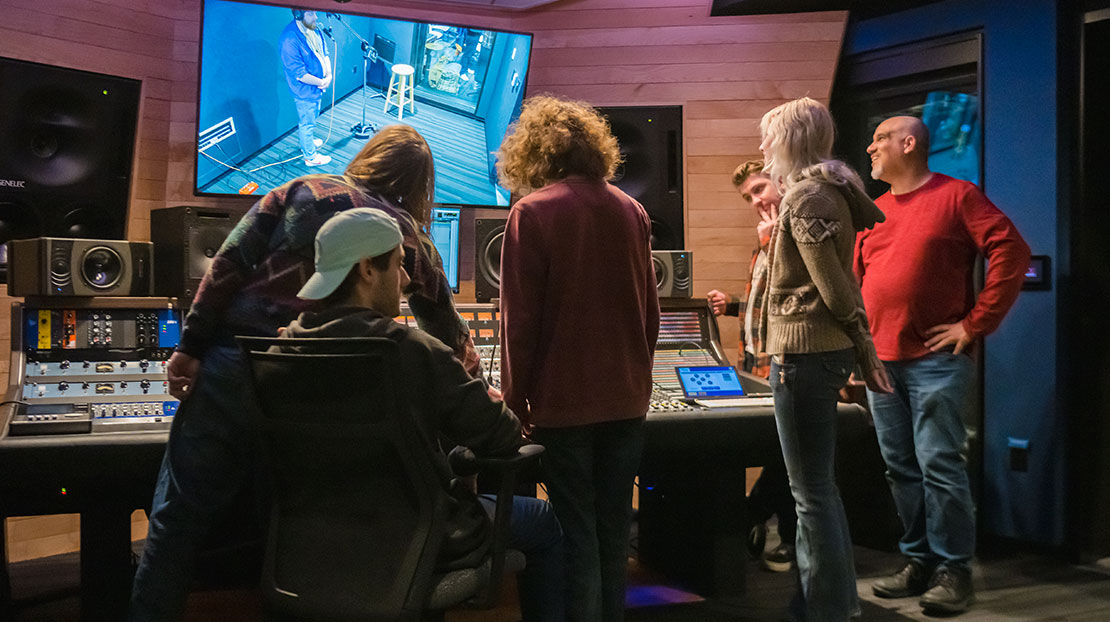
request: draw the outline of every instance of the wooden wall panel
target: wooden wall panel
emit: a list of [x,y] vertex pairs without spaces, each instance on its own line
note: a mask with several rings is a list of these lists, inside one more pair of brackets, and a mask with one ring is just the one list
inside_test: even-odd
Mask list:
[[[306,0],[299,4],[311,8],[459,23],[535,33],[529,93],[550,92],[588,101],[595,105],[680,105],[684,106],[686,246],[694,252],[694,288],[699,295],[713,288],[742,293],[754,238],[755,217],[730,186],[729,175],[739,162],[758,156],[758,120],[765,111],[787,99],[807,95],[823,100],[828,99],[847,15],[842,12],[709,18],[709,0],[564,0],[528,11],[510,11],[432,2],[376,2],[356,0],[340,7],[326,0]],[[197,69],[201,0],[47,0],[0,0],[6,19],[0,23],[0,55],[143,80],[143,88],[131,190],[128,238],[149,240],[149,211],[170,205],[245,205],[250,199],[195,197],[192,192],[195,153]],[[52,538],[55,545],[73,537],[55,533],[57,522],[38,532],[26,525],[15,532],[25,539]],[[720,323],[724,345],[736,361],[737,323],[725,317]],[[51,547],[25,542],[18,549],[28,555],[50,552]],[[9,351],[8,322],[0,323],[0,354]],[[473,273],[473,248],[463,248],[464,275]],[[459,300],[473,300],[473,282],[463,282]],[[0,356],[0,386],[6,385],[7,356]],[[12,302],[0,288],[0,308]]]

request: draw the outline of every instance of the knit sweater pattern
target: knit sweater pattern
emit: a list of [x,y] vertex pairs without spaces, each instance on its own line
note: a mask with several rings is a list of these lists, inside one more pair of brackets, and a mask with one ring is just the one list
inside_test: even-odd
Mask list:
[[860,290],[852,269],[855,234],[882,221],[885,216],[864,193],[855,173],[845,165],[834,161],[805,169],[783,197],[770,251],[767,294],[764,298],[761,326],[765,351],[770,354],[823,352],[853,348],[865,373],[880,366],[872,340]]

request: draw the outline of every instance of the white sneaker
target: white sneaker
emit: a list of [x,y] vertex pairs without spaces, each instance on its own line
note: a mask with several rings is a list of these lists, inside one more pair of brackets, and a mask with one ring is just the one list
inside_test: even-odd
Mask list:
[[313,158],[304,160],[307,166],[318,166],[328,164],[332,159],[330,156],[318,153],[316,153]]
[[318,148],[322,146],[324,141],[321,139],[317,138],[313,140],[314,145]]

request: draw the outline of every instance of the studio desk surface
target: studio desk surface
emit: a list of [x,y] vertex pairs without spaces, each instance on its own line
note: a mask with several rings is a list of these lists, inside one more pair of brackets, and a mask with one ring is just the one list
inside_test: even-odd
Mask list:
[[[743,591],[747,525],[744,490],[746,466],[760,466],[780,458],[773,407],[766,404],[736,408],[705,408],[664,402],[676,396],[675,364],[728,364],[717,334],[716,321],[703,300],[662,300],[663,317],[656,360],[657,397],[665,399],[647,412],[645,446],[640,476],[639,551],[641,558],[699,592],[710,594],[737,593]],[[11,436],[9,425],[17,410],[11,403],[0,410],[0,517],[66,513],[81,513],[81,571],[82,617],[89,620],[118,619],[125,610],[131,581],[130,514],[135,509],[149,507],[168,436],[167,429]],[[460,312],[470,323],[479,351],[496,384],[499,368],[496,352],[498,311],[491,305],[459,305]],[[840,405],[841,421],[850,426],[867,425],[866,413],[856,405]],[[14,338],[9,401],[22,380],[14,375],[19,365],[27,365],[26,352],[15,352],[18,340]],[[0,565],[0,615],[11,606],[5,563]],[[750,392],[770,392],[764,381],[746,374],[744,380]],[[21,311],[13,310],[13,337],[21,333]],[[117,299],[117,309],[140,299]],[[143,304],[165,307],[165,298]],[[42,306],[65,306],[54,301]]]

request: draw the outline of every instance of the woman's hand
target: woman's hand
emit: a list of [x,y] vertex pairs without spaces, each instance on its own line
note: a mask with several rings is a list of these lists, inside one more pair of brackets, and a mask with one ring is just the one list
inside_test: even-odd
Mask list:
[[894,389],[885,368],[881,366],[871,370],[867,375],[866,383],[869,390],[878,393],[893,393]]

